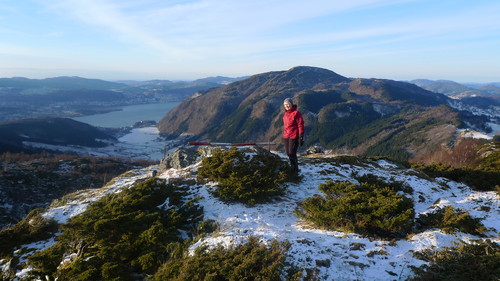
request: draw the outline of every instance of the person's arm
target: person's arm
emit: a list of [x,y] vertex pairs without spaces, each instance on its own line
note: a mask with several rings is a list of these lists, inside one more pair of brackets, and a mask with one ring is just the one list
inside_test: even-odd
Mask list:
[[296,118],[298,127],[299,137],[299,145],[302,146],[303,146],[304,140],[304,121],[302,116],[300,112],[297,112],[297,114]]

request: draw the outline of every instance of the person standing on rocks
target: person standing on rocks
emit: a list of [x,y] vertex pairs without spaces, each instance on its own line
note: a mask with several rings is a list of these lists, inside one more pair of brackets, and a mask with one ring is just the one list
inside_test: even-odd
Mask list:
[[283,137],[285,148],[286,153],[289,158],[291,166],[294,172],[299,172],[297,155],[298,145],[303,146],[304,136],[304,121],[301,114],[297,109],[297,105],[294,104],[291,98],[285,99],[283,104],[286,111],[283,117]]

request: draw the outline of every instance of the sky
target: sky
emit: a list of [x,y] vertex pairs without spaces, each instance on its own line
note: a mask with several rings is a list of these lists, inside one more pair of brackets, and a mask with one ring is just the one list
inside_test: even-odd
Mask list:
[[0,0],[0,77],[14,77],[43,78],[59,76],[76,76],[109,80],[147,80],[151,79],[190,80],[214,76],[241,77],[265,72],[286,70],[299,65],[326,68],[346,77],[363,78],[381,78],[399,80],[425,79],[483,83],[500,82],[500,1],[495,0],[305,0],[24,0]]

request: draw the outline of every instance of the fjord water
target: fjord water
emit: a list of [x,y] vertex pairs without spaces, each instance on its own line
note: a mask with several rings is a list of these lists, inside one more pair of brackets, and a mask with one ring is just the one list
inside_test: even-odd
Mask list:
[[169,103],[149,104],[133,105],[121,107],[121,110],[102,114],[98,114],[78,117],[73,118],[74,120],[92,125],[92,126],[112,128],[117,128],[130,126],[140,121],[147,120],[153,120],[158,122],[164,116],[174,107],[180,103],[178,102],[171,102]]

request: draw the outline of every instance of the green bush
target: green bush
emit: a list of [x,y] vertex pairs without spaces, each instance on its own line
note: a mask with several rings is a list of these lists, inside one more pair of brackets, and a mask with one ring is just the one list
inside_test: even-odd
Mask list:
[[431,228],[439,228],[448,233],[453,233],[456,231],[458,231],[475,235],[482,235],[486,231],[486,227],[480,223],[481,220],[477,218],[472,218],[469,213],[458,209],[456,209],[451,206],[447,206],[443,208],[441,208],[436,212],[424,214],[418,217],[416,221],[419,228],[423,230]]
[[358,180],[358,181],[372,186],[375,188],[381,188],[388,187],[395,192],[399,192],[399,191],[410,194],[413,193],[413,188],[410,186],[402,182],[394,181],[386,182],[384,181],[380,178],[372,174],[366,174],[355,178]]
[[61,264],[62,258],[65,253],[67,249],[66,245],[61,243],[57,243],[50,247],[45,250],[40,252],[36,252],[31,256],[29,258],[29,262],[33,269],[30,273],[30,275],[35,276],[50,276],[50,273],[55,272],[60,264]]
[[308,198],[302,202],[299,209],[296,209],[296,214],[300,217],[305,219],[318,227],[326,229],[358,233],[363,235],[386,238],[396,238],[403,237],[411,231],[414,224],[414,213],[412,200],[397,192],[394,187],[399,185],[384,184],[383,182],[375,182],[371,179],[371,183],[363,182],[358,185],[348,182],[337,182],[329,181],[319,186],[319,190],[325,195],[323,196],[318,195]]
[[500,170],[489,168],[498,166],[498,159],[492,158],[487,158],[487,162],[482,163],[478,168],[474,169],[465,167],[463,168],[455,168],[451,166],[439,163],[431,164],[433,165],[413,164],[412,167],[421,170],[431,177],[444,177],[458,182],[462,182],[466,184],[476,191],[495,191],[500,192]]
[[472,241],[472,243],[461,243],[454,247],[447,247],[439,251],[427,250],[415,253],[416,257],[430,263],[418,268],[413,268],[416,275],[408,280],[413,281],[498,281],[500,278],[500,247],[497,243],[489,241]]
[[217,182],[217,186],[213,194],[225,200],[246,203],[252,205],[256,203],[267,201],[276,196],[283,194],[285,188],[283,185],[284,182],[291,179],[291,174],[287,163],[282,160],[279,156],[272,154],[258,154],[251,156],[246,154],[235,147],[232,147],[228,150],[217,150],[209,157],[202,159],[202,165],[198,172],[199,178],[207,178],[211,181]]
[[[154,276],[151,280],[169,280],[173,281],[190,280],[267,280],[265,281],[282,280],[280,276],[284,276],[286,252],[290,244],[283,242],[279,242],[275,240],[268,246],[259,243],[258,238],[251,237],[248,242],[231,248],[226,248],[219,246],[210,250],[206,247],[200,247],[196,250],[194,255],[181,258],[182,259],[173,259],[163,265]],[[293,276],[287,276],[290,280],[294,280]]]
[[492,171],[490,172],[496,171],[500,171],[500,141],[499,143],[498,141],[493,143],[494,151],[493,151],[487,156],[481,159],[480,166],[479,164],[479,169],[486,171]]
[[[62,225],[62,232],[55,245],[28,258],[35,269],[31,272],[34,277],[47,276],[64,280],[136,280],[138,275],[154,274],[156,270],[185,244],[184,234],[193,235],[202,217],[202,209],[195,203],[197,199],[186,199],[187,193],[177,186],[166,184],[164,180],[153,178],[116,193],[110,194],[89,206],[86,211],[79,215],[70,219],[66,225]],[[64,255],[73,253],[77,254],[76,258],[62,266],[60,264]],[[168,201],[166,208],[158,207]]]
[[0,258],[10,256],[16,247],[26,244],[51,238],[58,230],[59,226],[57,222],[52,219],[48,220],[43,218],[41,209],[35,209],[28,214],[27,217],[22,220],[14,226],[0,230],[0,253]]

